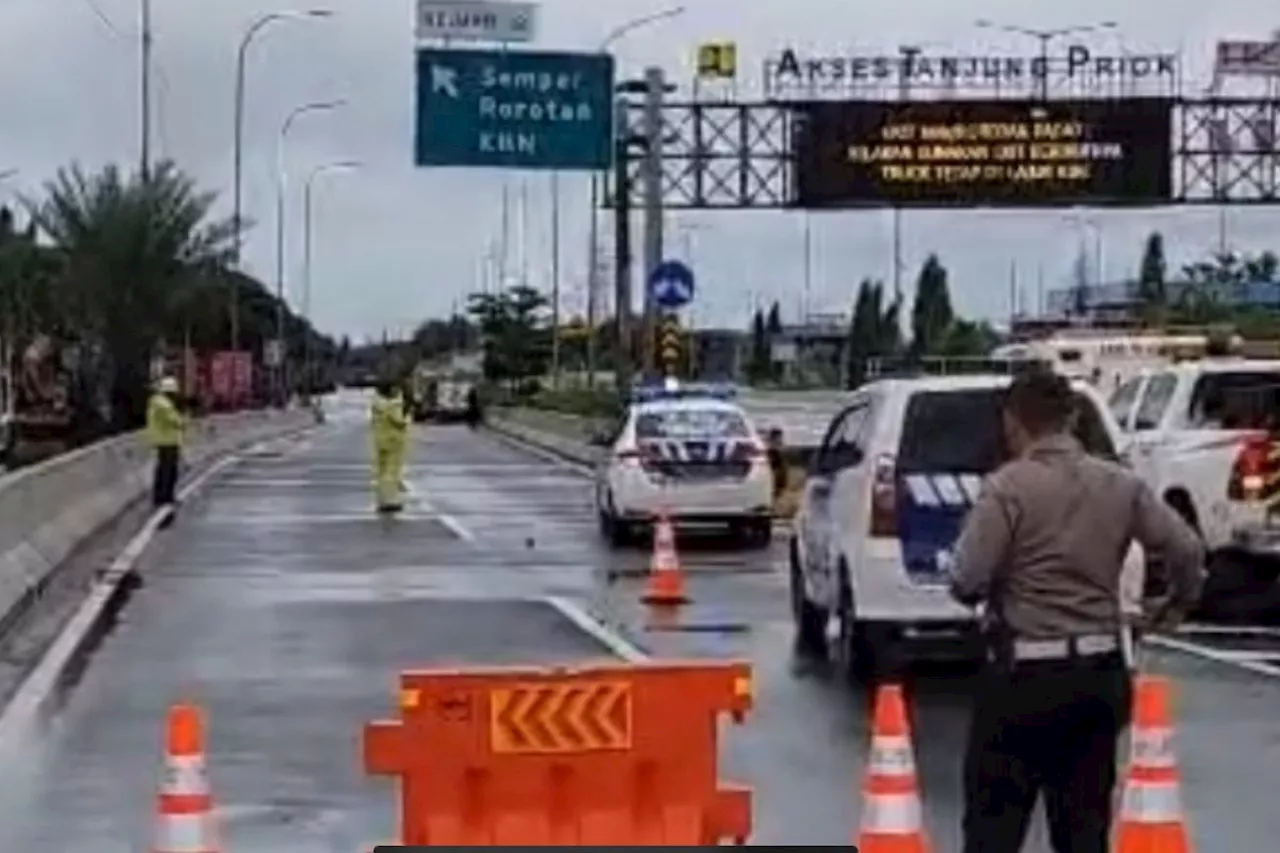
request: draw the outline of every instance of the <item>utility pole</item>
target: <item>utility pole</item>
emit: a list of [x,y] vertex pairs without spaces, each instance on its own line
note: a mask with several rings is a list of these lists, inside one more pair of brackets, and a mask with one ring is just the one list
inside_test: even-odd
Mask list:
[[662,113],[666,84],[663,70],[659,67],[646,67],[644,78],[645,92],[641,133],[646,143],[642,164],[641,179],[643,195],[643,278],[645,285],[642,344],[645,371],[655,368],[656,308],[647,285],[650,275],[663,260],[663,222],[662,197],[663,165],[662,161],[663,143]]
[[507,286],[507,278],[509,269],[510,225],[510,195],[508,183],[504,180],[502,188],[501,205],[500,242],[499,250],[497,279],[497,292],[502,292]]
[[559,258],[560,254],[560,178],[558,171],[552,171],[551,176],[551,271],[552,366],[552,388],[559,387],[560,366],[560,328],[561,324],[560,309],[561,298]]
[[627,109],[624,101],[618,100],[615,109],[614,192],[615,259],[614,269],[617,340],[617,350],[615,362],[615,382],[618,393],[626,393],[630,387],[634,371],[634,353],[631,315],[633,302],[631,272],[632,257],[630,224],[631,190],[628,172],[628,156],[631,139],[627,129]]
[[141,0],[141,27],[140,110],[140,175],[145,180],[150,176],[151,148],[150,142],[151,128],[151,60],[153,33],[152,26],[152,0]]
[[593,171],[591,175],[590,195],[587,282],[587,304],[586,308],[587,320],[586,355],[587,387],[594,389],[597,357],[597,341],[599,277],[599,236],[598,211],[601,179],[598,172]]

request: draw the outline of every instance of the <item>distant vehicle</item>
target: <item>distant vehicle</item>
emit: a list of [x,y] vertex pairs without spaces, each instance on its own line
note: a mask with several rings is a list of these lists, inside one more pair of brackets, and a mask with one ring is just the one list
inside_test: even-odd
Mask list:
[[726,389],[694,387],[641,389],[627,406],[614,429],[596,436],[592,443],[610,451],[596,471],[596,506],[602,535],[614,546],[626,545],[637,533],[650,528],[658,512],[666,510],[675,526],[727,525],[737,537],[763,548],[771,541],[773,476],[763,442],[747,414]]
[[1078,331],[1060,331],[1045,339],[1002,345],[991,352],[991,358],[1027,359],[1047,362],[1058,372],[1071,378],[1093,381],[1105,395],[1141,371],[1169,364],[1182,359],[1205,357],[1210,347],[1210,336],[1199,334],[1161,334],[1125,333],[1083,329]]
[[[974,661],[983,651],[975,613],[954,602],[949,593],[948,561],[968,509],[977,499],[983,478],[1008,459],[1000,416],[1001,396],[1012,379],[1004,374],[886,378],[862,385],[830,423],[810,466],[793,524],[794,532],[789,548],[792,616],[806,643],[822,645],[834,633],[837,657],[853,680],[873,679],[891,664],[913,657]],[[1101,396],[1087,382],[1075,381],[1078,406],[1076,434],[1088,452],[1117,459],[1120,434]],[[1127,559],[1124,604],[1133,613],[1143,593],[1143,553],[1136,546]]]
[[468,412],[468,399],[470,392],[478,386],[481,376],[477,373],[467,370],[445,369],[434,369],[421,364],[414,372],[412,380],[413,394],[413,419],[418,422],[432,421],[446,423],[454,423],[466,420]]
[[1253,360],[1241,358],[1209,358],[1144,372],[1121,385],[1110,398],[1112,415],[1131,440],[1128,453],[1133,468],[1201,534],[1210,556],[1207,594],[1230,586],[1237,592],[1270,590],[1280,577],[1280,360]]

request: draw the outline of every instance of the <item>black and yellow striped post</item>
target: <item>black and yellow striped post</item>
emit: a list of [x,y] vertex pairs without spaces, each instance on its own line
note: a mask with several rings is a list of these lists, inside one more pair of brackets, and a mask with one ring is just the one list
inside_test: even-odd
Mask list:
[[658,363],[664,377],[678,377],[681,371],[683,351],[682,331],[678,315],[673,312],[668,312],[662,316],[659,326],[657,345]]

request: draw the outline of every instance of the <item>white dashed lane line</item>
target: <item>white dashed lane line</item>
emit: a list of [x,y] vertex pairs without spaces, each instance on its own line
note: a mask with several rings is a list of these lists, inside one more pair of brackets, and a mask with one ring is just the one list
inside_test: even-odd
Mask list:
[[1187,654],[1248,671],[1254,674],[1280,679],[1280,626],[1229,626],[1192,624],[1183,626],[1172,636],[1149,636],[1146,641],[1153,646]]

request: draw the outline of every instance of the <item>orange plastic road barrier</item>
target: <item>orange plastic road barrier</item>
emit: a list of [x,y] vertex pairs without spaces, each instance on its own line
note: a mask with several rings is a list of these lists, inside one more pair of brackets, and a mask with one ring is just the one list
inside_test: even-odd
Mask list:
[[930,846],[923,831],[922,808],[910,731],[902,689],[897,685],[888,685],[877,689],[869,760],[863,788],[863,804],[860,829],[854,841],[859,853],[928,853]]
[[727,711],[739,722],[752,705],[751,669],[744,663],[654,663],[635,665],[604,665],[573,669],[507,669],[405,672],[400,678],[401,720],[372,722],[364,730],[364,762],[367,773],[401,777],[401,845],[470,846],[713,845],[726,838],[742,845],[751,831],[751,791],[737,786],[718,788],[717,716]]
[[1180,783],[1173,743],[1174,731],[1171,720],[1169,683],[1162,677],[1140,676],[1136,688],[1130,765],[1121,806],[1121,813],[1115,848],[1116,853],[1187,853],[1191,850],[1181,799]]
[[176,704],[168,713],[164,765],[164,777],[160,785],[156,803],[157,819],[153,853],[217,853],[218,846],[213,836],[212,801],[205,763],[204,722],[200,709],[191,704]]
[[677,605],[687,603],[689,599],[685,590],[684,577],[676,546],[675,530],[668,514],[664,511],[659,513],[654,526],[654,539],[652,557],[645,590],[641,600],[652,605]]

